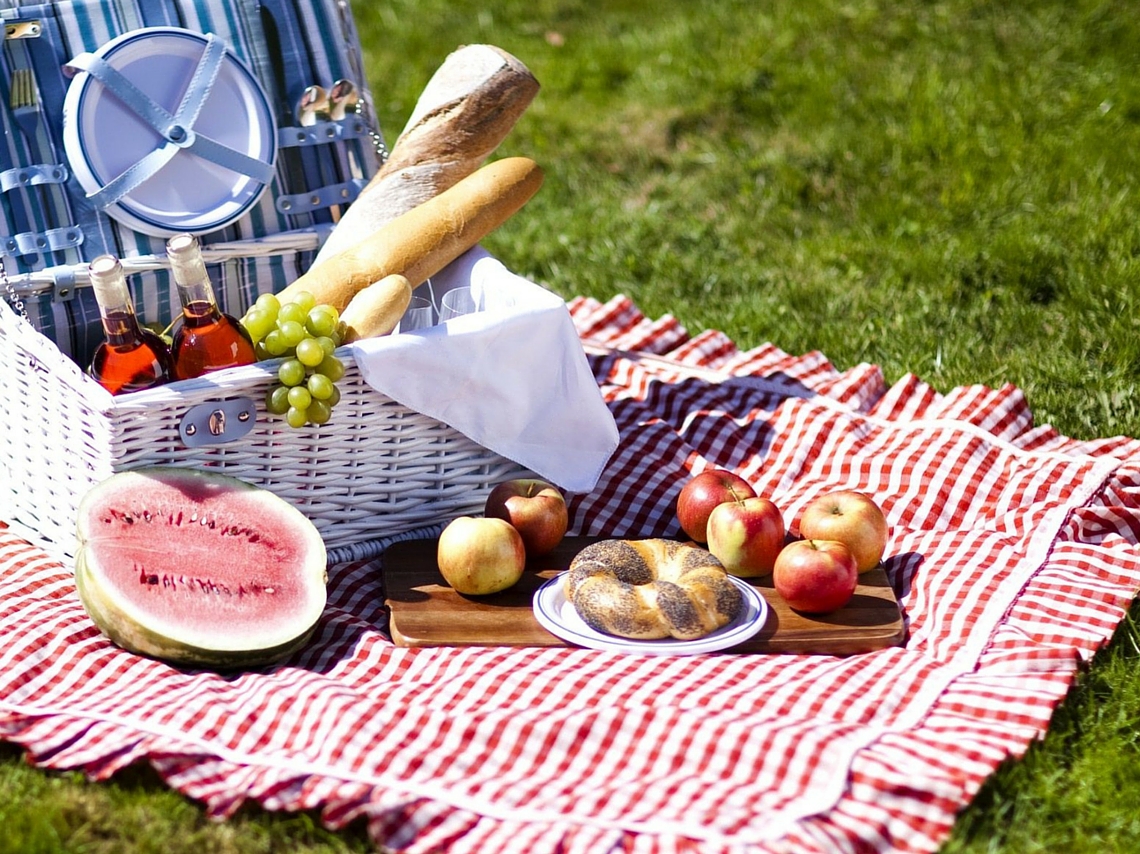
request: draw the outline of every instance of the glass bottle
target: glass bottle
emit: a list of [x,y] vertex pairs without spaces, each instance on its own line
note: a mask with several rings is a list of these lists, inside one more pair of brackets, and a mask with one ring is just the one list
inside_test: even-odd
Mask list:
[[256,362],[256,355],[251,338],[239,321],[219,309],[206,269],[197,238],[190,234],[179,234],[167,240],[167,255],[182,305],[182,315],[174,331],[172,348],[176,379],[194,378],[208,372]]
[[164,339],[139,323],[122,266],[118,258],[112,255],[100,255],[89,264],[89,277],[100,312],[106,339],[96,347],[89,371],[91,377],[113,394],[132,392],[168,382],[174,378],[174,365],[170,349]]

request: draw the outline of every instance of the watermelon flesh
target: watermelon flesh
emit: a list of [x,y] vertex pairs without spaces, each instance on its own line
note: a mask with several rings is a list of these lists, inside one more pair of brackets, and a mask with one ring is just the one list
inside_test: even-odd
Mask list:
[[82,500],[78,512],[75,578],[79,597],[92,620],[114,643],[132,651],[182,665],[228,669],[260,666],[280,660],[308,642],[326,602],[326,550],[319,533],[304,514],[269,491],[229,476],[185,468],[157,467],[121,472],[96,485]]

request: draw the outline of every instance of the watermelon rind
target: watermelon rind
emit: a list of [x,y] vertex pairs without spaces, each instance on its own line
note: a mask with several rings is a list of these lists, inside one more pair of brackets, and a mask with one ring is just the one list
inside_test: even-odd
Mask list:
[[[324,542],[312,522],[298,509],[270,491],[228,475],[181,467],[147,467],[114,474],[91,489],[80,502],[77,525],[78,545],[74,575],[78,596],[90,618],[108,639],[126,650],[181,666],[225,670],[257,668],[276,663],[308,644],[326,605],[327,557]],[[148,576],[155,592],[157,577],[180,579],[182,597],[163,591],[159,600],[131,589]],[[216,583],[208,579],[211,595],[186,596],[197,591],[178,570],[184,557],[194,580],[215,571],[223,578]],[[248,576],[272,580],[247,595],[242,581]],[[228,584],[242,586],[242,596],[230,595]],[[256,544],[243,549],[246,540]]]

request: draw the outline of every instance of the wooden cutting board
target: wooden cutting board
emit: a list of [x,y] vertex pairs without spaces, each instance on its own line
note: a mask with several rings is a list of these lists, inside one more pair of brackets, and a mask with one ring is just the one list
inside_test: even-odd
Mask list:
[[[436,539],[405,541],[393,545],[381,556],[392,639],[398,645],[406,647],[458,646],[573,646],[540,626],[533,614],[532,599],[539,587],[548,579],[567,568],[577,552],[600,537],[567,537],[550,556],[530,561],[521,581],[506,591],[481,598],[458,594],[445,582],[436,565]],[[755,636],[728,651],[747,653],[787,653],[854,654],[902,644],[905,639],[905,623],[895,595],[881,567],[863,574],[851,603],[834,613],[817,617],[800,614],[788,607],[772,586],[771,576],[750,580],[770,606],[766,624]]]

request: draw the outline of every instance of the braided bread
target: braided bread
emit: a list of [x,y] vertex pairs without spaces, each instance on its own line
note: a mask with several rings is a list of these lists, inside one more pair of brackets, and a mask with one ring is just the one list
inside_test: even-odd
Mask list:
[[670,637],[688,641],[704,636],[731,622],[743,609],[743,596],[719,561],[705,549],[667,539],[615,540],[596,542],[582,550],[572,561],[564,583],[566,596],[586,624],[597,631],[632,639],[660,639]]

